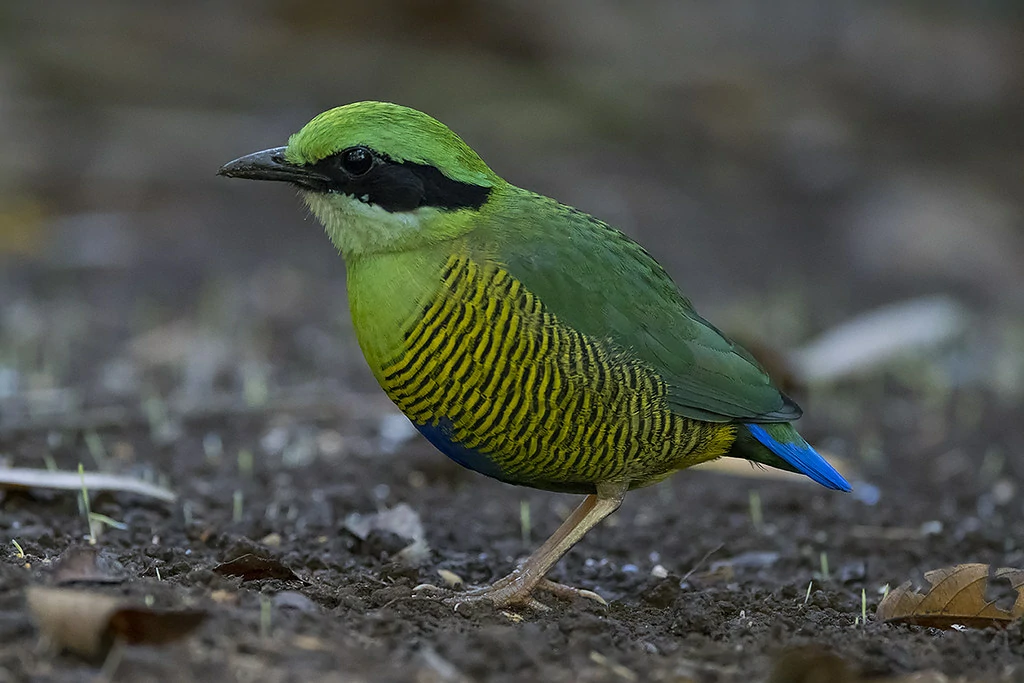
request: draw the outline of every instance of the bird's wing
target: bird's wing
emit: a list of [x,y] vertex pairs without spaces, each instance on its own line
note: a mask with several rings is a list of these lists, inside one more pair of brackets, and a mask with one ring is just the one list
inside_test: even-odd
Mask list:
[[[496,258],[549,308],[560,320],[592,338],[607,340],[656,369],[669,386],[669,402],[673,410],[684,416],[713,422],[786,422],[800,417],[800,408],[777,389],[755,359],[697,314],[660,265],[638,244],[598,219],[538,196],[530,196],[530,200],[490,218],[501,227],[490,231],[490,239],[497,237]],[[528,201],[544,202],[534,209]]]

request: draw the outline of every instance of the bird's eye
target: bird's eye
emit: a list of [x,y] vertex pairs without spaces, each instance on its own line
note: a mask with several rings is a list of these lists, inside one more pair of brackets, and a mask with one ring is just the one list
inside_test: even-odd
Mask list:
[[364,147],[352,147],[342,152],[341,157],[341,165],[344,170],[350,174],[356,176],[362,175],[368,172],[373,164],[373,157],[371,151]]

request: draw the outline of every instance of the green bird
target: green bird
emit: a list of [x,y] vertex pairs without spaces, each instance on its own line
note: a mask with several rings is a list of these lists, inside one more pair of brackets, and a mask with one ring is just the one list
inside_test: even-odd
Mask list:
[[229,177],[288,182],[295,186],[346,261],[349,304],[359,346],[383,390],[434,446],[461,465],[507,483],[588,495],[553,535],[510,574],[490,585],[446,598],[459,601],[488,600],[498,606],[541,606],[532,595],[539,588],[561,595],[597,595],[545,580],[546,573],[585,533],[618,508],[627,491],[658,482],[679,470],[726,455],[804,474],[830,489],[849,491],[851,486],[790,426],[802,410],[778,390],[752,356],[703,319],[651,255],[623,233],[592,216],[503,180],[452,130],[423,112],[385,102],[360,102],[322,112],[291,137],[286,146],[254,153],[226,164],[218,173]]

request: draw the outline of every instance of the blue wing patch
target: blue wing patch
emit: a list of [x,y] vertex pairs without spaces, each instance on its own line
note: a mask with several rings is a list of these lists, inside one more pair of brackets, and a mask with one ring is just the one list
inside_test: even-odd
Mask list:
[[456,442],[452,434],[452,422],[446,418],[442,418],[436,425],[422,425],[413,423],[422,435],[434,446],[444,454],[459,464],[467,468],[496,479],[503,480],[502,472],[498,466],[486,455],[474,449],[470,449]]

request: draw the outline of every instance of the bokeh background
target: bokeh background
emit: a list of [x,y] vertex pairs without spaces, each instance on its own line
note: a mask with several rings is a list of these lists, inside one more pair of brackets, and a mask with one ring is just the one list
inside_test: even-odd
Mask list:
[[[41,388],[87,388],[120,396],[139,392],[146,377],[122,362],[120,345],[144,331],[176,320],[230,334],[231,358],[273,365],[266,336],[282,318],[300,322],[311,307],[332,313],[290,360],[322,368],[319,352],[339,358],[329,375],[343,381],[367,377],[350,355],[341,264],[287,189],[226,181],[213,175],[220,164],[246,152],[278,145],[320,110],[360,99],[387,99],[425,110],[451,125],[506,178],[596,214],[638,238],[659,258],[706,315],[777,347],[795,344],[860,310],[912,295],[948,293],[986,313],[1019,317],[1024,307],[1024,56],[1020,5],[1012,2],[754,2],[479,2],[460,0],[365,3],[261,0],[178,4],[15,2],[0,4],[0,258],[4,259],[0,339],[0,401]],[[1019,323],[988,338],[995,346],[1022,335]]]
[[[1024,388],[1024,5],[1008,0],[873,0],[427,1],[232,0],[167,3],[0,0],[0,459],[40,467],[45,449],[64,467],[92,461],[77,429],[97,429],[124,466],[153,468],[206,504],[208,519],[231,517],[230,491],[239,484],[209,464],[222,439],[229,462],[241,443],[267,471],[321,462],[341,481],[365,467],[384,478],[381,452],[411,452],[414,470],[440,458],[397,420],[359,357],[347,311],[343,263],[288,187],[219,179],[218,166],[245,153],[277,145],[323,109],[362,99],[390,100],[424,110],[450,125],[504,178],[595,214],[637,238],[658,258],[706,317],[750,345],[803,401],[805,433],[864,483],[853,503],[816,498],[815,513],[840,526],[857,515],[914,527],[940,518],[949,538],[893,554],[885,544],[850,551],[878,558],[885,570],[853,578],[841,609],[858,609],[861,579],[871,591],[906,574],[960,561],[1024,562],[1024,510],[1017,483],[1024,472],[1024,437],[1018,420]],[[540,526],[552,529],[560,510],[545,498],[473,478],[457,481],[493,497],[518,535],[518,496],[531,496]],[[747,531],[747,489],[743,486],[701,508],[708,529],[741,538]],[[769,488],[764,500],[813,548],[792,562],[816,563],[821,539],[802,523],[800,496]],[[358,482],[334,503],[337,514],[398,502],[402,483]],[[316,425],[269,420],[230,436],[215,423],[226,416],[258,413],[319,411]],[[926,667],[928,663],[875,652],[874,672]],[[665,494],[642,493],[651,520],[664,514]],[[706,550],[697,542],[670,572],[683,574]],[[898,302],[905,308],[843,327],[858,316]],[[436,546],[458,547],[459,537],[430,530]],[[17,512],[0,518],[30,544]],[[363,451],[363,465],[339,464],[338,453]],[[213,416],[199,428],[180,425],[180,415]],[[227,489],[225,496],[198,489],[193,477]],[[119,430],[140,420],[150,428],[140,437]],[[663,490],[698,495],[699,485],[674,484]],[[733,515],[719,526],[715,504]],[[267,473],[263,493],[281,490]],[[605,548],[627,532],[606,532]],[[447,493],[427,498],[443,510]]]

